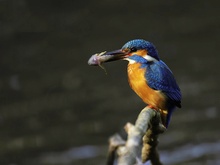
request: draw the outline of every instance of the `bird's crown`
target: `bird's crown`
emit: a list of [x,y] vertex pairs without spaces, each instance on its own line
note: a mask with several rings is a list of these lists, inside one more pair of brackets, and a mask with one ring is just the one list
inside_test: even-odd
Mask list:
[[151,42],[141,39],[137,39],[129,41],[121,48],[124,49],[129,49],[134,52],[140,50],[146,50],[148,55],[158,60],[159,60],[158,52],[157,52],[156,48]]

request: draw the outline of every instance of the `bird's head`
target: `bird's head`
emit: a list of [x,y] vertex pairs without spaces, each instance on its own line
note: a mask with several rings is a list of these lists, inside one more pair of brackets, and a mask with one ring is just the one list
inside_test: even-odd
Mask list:
[[[159,57],[156,48],[153,44],[148,41],[146,41],[142,39],[137,39],[127,42],[124,46],[123,45],[121,49],[109,52],[105,52],[107,53],[103,54],[111,57],[107,60],[109,61],[113,61],[122,59],[127,60],[132,59],[132,56],[137,55],[135,56],[139,56],[146,57],[147,56],[151,58],[152,59],[159,60]],[[107,62],[106,60],[105,62]]]

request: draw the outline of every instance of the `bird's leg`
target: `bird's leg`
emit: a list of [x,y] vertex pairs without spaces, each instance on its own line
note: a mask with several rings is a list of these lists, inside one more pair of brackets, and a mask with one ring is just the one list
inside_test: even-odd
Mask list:
[[167,113],[168,114],[167,110],[165,110],[159,109],[159,111],[161,115],[160,114],[162,123],[166,128]]

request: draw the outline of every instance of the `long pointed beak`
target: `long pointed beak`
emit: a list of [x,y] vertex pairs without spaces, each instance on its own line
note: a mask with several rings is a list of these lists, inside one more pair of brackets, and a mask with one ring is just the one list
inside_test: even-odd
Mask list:
[[120,60],[120,59],[124,59],[128,54],[128,52],[122,51],[120,48],[119,50],[115,50],[110,52],[103,52],[98,54],[92,55],[88,61],[88,64],[91,65],[98,65],[102,63],[113,61]]
[[108,57],[105,62],[114,61],[119,60],[124,58],[129,54],[127,53],[126,52],[121,50],[122,49],[117,49],[119,50],[116,50],[109,52],[104,53],[102,56]]

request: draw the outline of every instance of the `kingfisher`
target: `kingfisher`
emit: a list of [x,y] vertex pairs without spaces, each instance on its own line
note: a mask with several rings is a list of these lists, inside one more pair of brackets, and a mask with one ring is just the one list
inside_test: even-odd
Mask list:
[[128,76],[128,81],[131,88],[143,101],[145,103],[151,108],[160,112],[163,125],[167,128],[170,122],[171,117],[172,113],[176,107],[181,108],[181,92],[172,72],[169,68],[159,57],[158,52],[154,44],[148,41],[141,39],[137,39],[126,42],[122,48],[114,51],[101,53],[101,56],[105,58],[104,62],[119,60],[128,60],[127,72]]

